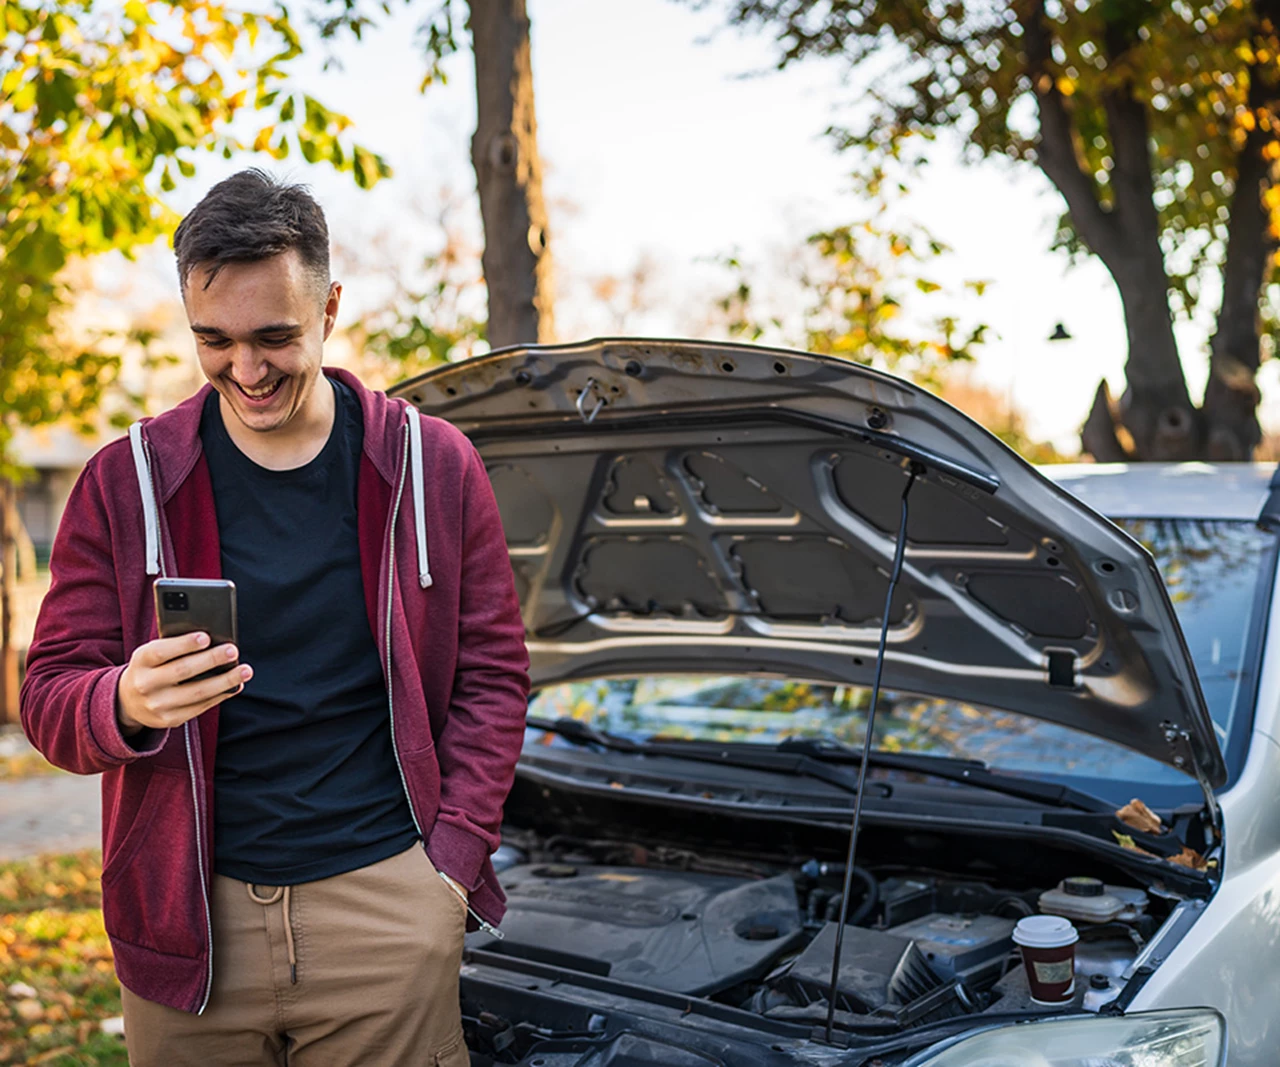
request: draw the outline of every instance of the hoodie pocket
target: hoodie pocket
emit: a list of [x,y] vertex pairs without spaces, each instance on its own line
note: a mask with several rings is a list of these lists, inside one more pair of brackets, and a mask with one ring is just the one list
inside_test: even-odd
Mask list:
[[416,816],[420,822],[422,831],[428,836],[439,808],[440,794],[440,769],[435,749],[429,746],[418,751],[400,754],[400,763]]
[[191,781],[187,773],[156,767],[152,774],[132,824],[105,866],[102,878],[104,923],[108,933],[117,939],[167,954],[195,957],[204,949],[204,925],[200,888],[202,876],[198,861]]

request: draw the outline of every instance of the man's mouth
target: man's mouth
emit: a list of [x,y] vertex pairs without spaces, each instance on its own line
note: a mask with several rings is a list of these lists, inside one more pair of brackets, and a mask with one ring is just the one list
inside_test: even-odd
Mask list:
[[279,378],[265,385],[254,387],[249,387],[237,382],[233,383],[244,396],[253,401],[262,401],[268,399],[278,391],[285,379]]

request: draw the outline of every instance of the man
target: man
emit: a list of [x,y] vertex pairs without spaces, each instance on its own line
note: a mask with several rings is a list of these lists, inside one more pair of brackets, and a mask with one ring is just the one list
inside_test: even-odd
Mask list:
[[[103,910],[121,984],[131,1064],[467,1064],[458,1003],[458,969],[467,914],[489,930],[504,902],[490,862],[523,731],[528,682],[522,626],[499,516],[481,459],[461,433],[320,364],[342,291],[329,277],[328,234],[322,211],[306,192],[251,169],[216,185],[179,227],[174,239],[184,303],[208,385],[182,405],[140,424],[89,461],[68,503],[51,558],[52,581],[30,650],[21,706],[25,732],[52,763],[77,773],[103,773]],[[151,585],[156,575],[232,579],[236,583],[240,646],[210,647],[207,634],[158,639]],[[192,681],[212,667],[231,672]]]

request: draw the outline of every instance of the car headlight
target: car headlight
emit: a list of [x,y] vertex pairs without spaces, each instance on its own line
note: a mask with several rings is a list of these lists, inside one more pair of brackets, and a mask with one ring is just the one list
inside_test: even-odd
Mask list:
[[1209,1009],[1159,1011],[1123,1016],[1095,1016],[1087,1018],[1050,1019],[994,1028],[956,1038],[914,1056],[902,1067],[1221,1067],[1225,1050],[1225,1024],[1221,1014]]

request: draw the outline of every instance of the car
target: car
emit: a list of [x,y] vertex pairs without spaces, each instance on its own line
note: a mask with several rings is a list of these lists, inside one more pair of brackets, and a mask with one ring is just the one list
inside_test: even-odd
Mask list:
[[[496,864],[509,905],[498,931],[468,934],[460,991],[471,1062],[549,1067],[873,1067],[1275,1064],[1280,1056],[1280,1026],[1271,1001],[1280,979],[1280,653],[1268,639],[1274,611],[1280,496],[1265,465],[1031,466],[973,421],[922,388],[854,362],[742,344],[621,339],[503,350],[419,375],[391,392],[466,432],[484,460],[501,511],[526,628],[534,692]],[[1022,921],[1043,914],[1074,934],[1074,948],[1046,972]]]

